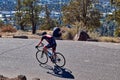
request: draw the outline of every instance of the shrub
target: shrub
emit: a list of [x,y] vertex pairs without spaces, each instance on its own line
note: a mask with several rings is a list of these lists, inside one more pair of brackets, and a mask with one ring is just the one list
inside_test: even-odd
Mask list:
[[7,26],[3,26],[1,29],[1,32],[16,32],[17,30],[10,25],[5,25]]
[[77,32],[76,28],[68,28],[64,27],[61,29],[65,31],[62,35],[62,39],[69,40],[73,40],[73,39]]
[[[73,40],[75,36],[78,32],[78,29],[76,27],[68,28],[65,27],[61,29],[65,31],[66,32],[62,35],[62,39],[66,39]],[[94,31],[93,32],[91,31],[92,32],[88,31],[87,33],[90,37],[92,39],[98,39],[100,35],[100,34]],[[82,28],[81,30],[83,30]]]
[[40,30],[50,30],[51,28],[49,24],[44,24],[40,26]]
[[114,34],[116,37],[120,37],[120,28],[117,28],[114,33]]
[[0,29],[4,24],[4,23],[1,19],[0,22]]
[[95,31],[91,32],[88,31],[88,33],[91,39],[98,39],[100,36],[100,34]]

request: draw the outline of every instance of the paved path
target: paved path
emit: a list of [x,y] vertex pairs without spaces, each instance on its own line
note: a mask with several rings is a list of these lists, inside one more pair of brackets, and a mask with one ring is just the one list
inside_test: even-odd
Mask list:
[[[24,75],[30,80],[33,78],[39,78],[42,80],[85,80],[120,80],[120,44],[112,43],[95,42],[91,42],[71,41],[57,41],[58,44],[57,51],[59,51],[63,53],[65,57],[67,62],[65,67],[64,68],[60,68],[56,67],[49,61],[47,65],[39,65],[35,57],[35,53],[37,50],[33,47],[40,41],[37,39],[14,39],[4,38],[0,38],[0,74],[1,74],[7,77],[16,77],[16,76],[21,74]],[[56,70],[57,69],[61,70],[60,72],[55,74]]]

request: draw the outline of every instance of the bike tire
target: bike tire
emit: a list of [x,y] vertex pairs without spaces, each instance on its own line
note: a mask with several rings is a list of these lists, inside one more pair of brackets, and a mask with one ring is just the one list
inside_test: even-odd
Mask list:
[[48,61],[48,57],[46,53],[41,51],[37,51],[36,53],[36,57],[37,61],[41,64],[46,64]]
[[66,60],[62,53],[56,52],[56,60],[55,65],[60,66],[58,67],[62,67],[65,66],[66,62]]

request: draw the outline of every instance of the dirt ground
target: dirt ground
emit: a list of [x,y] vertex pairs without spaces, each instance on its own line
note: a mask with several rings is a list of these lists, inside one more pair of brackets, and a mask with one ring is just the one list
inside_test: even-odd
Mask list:
[[[0,36],[1,38],[14,38],[14,37],[17,37],[17,38],[27,38],[27,39],[40,39],[40,35],[43,31],[40,31],[40,30],[36,32],[36,34],[32,34],[32,32],[31,31],[26,32],[26,31],[21,31],[21,30],[18,30],[17,32],[11,33],[10,32],[5,32],[3,33],[3,32],[0,32]],[[52,31],[48,31],[47,29],[46,31],[48,34],[52,34]],[[45,31],[45,30],[44,31]]]

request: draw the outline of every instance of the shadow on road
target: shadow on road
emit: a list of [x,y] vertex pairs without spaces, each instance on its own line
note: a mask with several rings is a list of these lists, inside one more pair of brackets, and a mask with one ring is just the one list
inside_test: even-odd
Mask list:
[[50,71],[47,72],[47,73],[57,77],[70,79],[74,79],[74,75],[72,75],[72,71],[66,68],[60,67],[55,65],[53,68],[52,66],[45,64],[46,65],[41,65],[40,63],[40,65],[42,68],[50,70]]

